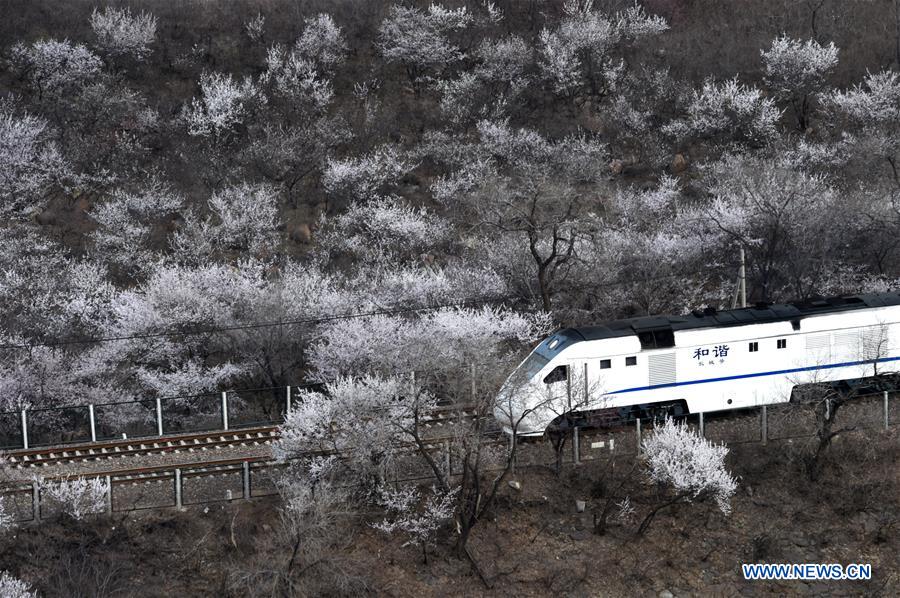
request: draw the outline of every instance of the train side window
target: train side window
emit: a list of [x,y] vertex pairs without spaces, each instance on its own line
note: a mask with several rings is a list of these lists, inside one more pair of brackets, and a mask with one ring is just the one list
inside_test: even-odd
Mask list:
[[630,356],[625,358],[625,365],[628,366],[634,366],[637,364],[637,360],[636,356]]
[[758,350],[758,342],[750,342],[749,345],[749,352],[757,352]]
[[600,369],[610,369],[611,367],[611,360],[609,359],[601,359],[600,362]]
[[543,382],[546,384],[551,384],[566,381],[568,377],[567,366],[561,365],[555,368],[544,378]]
[[786,348],[786,339],[778,339],[777,342],[777,347],[778,349],[782,349]]

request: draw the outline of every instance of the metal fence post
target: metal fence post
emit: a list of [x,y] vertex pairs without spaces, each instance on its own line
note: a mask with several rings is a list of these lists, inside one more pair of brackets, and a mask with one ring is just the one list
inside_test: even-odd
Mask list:
[[23,448],[28,450],[29,446],[28,436],[27,417],[26,410],[22,408],[21,413],[21,424],[23,443]]
[[175,494],[176,508],[180,509],[183,507],[182,500],[182,473],[180,468],[177,468],[174,470],[175,474],[174,482],[175,486]]
[[888,391],[884,391],[883,396],[883,409],[884,429],[887,430],[889,429],[889,402]]
[[158,396],[156,399],[157,431],[159,436],[163,436],[163,426],[162,409],[161,400]]
[[95,412],[93,403],[88,405],[89,411],[90,430],[91,436],[91,441],[96,443],[97,437],[96,433]]
[[250,465],[249,461],[243,461],[243,495],[244,499],[251,499],[250,473]]
[[291,410],[291,403],[292,395],[291,397],[292,390],[289,384],[286,388],[286,414],[290,416]]
[[580,445],[579,428],[576,423],[573,429],[573,458],[575,466],[580,464]]
[[[445,464],[447,480],[449,480],[452,473],[451,450],[451,446],[450,441],[446,441],[444,446],[445,450]],[[515,458],[512,464],[512,472],[515,476]]]
[[107,496],[107,513],[111,514],[113,511],[113,498],[112,496],[113,488],[110,474],[106,476],[106,481],[108,489]]
[[761,441],[763,445],[766,445],[768,441],[767,410],[767,406],[763,405],[761,409]]
[[228,402],[227,397],[227,391],[223,391],[221,394],[222,425],[224,430],[229,430]]
[[637,455],[640,456],[642,451],[641,430],[641,421],[638,415],[635,420],[636,426],[636,437]]
[[38,480],[33,480],[32,485],[33,516],[34,521],[41,521],[40,495],[40,491],[39,484]]
[[705,437],[705,430],[704,413],[700,411],[699,416],[699,434],[701,437]]

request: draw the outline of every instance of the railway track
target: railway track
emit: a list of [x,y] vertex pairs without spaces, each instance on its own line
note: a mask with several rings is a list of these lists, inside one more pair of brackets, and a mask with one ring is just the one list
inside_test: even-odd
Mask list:
[[10,466],[20,469],[42,467],[67,463],[94,462],[114,459],[127,456],[141,456],[170,453],[207,451],[225,448],[245,446],[258,446],[270,443],[278,437],[278,429],[275,425],[253,428],[127,440],[120,440],[51,447],[47,448],[9,451],[4,455]]
[[[140,457],[176,453],[195,453],[235,447],[256,447],[270,444],[280,437],[278,426],[273,424],[259,427],[162,436],[97,442],[86,442],[47,447],[6,451],[4,456],[9,466],[17,469],[38,468],[64,464],[93,463],[113,460],[120,457],[135,456]],[[421,418],[420,424],[429,444],[442,442],[452,437],[444,432],[462,419],[470,419],[475,416],[470,410],[442,408]]]

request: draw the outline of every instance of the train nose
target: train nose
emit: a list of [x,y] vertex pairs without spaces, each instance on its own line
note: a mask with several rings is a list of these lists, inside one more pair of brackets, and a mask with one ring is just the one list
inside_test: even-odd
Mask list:
[[509,385],[505,385],[498,394],[494,408],[494,417],[506,434],[512,434],[514,429],[517,435],[536,435],[543,434],[545,426],[541,423],[541,414],[530,405],[528,400],[530,397],[524,388],[513,388]]

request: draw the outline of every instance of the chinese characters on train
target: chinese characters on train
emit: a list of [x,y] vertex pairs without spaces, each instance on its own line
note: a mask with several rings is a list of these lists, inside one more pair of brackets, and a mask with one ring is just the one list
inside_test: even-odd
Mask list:
[[711,348],[702,347],[695,349],[693,357],[700,366],[709,365],[714,365],[717,363],[724,363],[725,359],[728,355],[729,347],[728,345],[717,345]]

